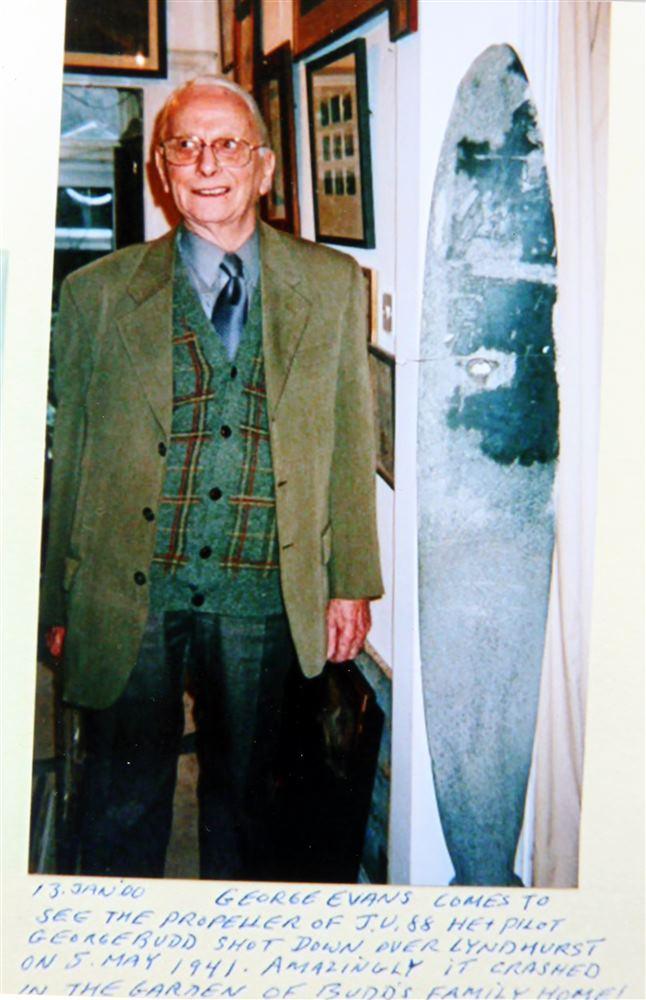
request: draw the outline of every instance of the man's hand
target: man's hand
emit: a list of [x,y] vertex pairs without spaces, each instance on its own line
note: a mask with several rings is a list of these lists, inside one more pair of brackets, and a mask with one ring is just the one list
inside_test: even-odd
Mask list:
[[347,599],[333,599],[328,603],[327,616],[327,630],[328,636],[327,659],[332,662],[341,662],[352,659],[358,654],[363,645],[371,624],[370,603],[368,599],[351,600]]
[[57,663],[62,658],[66,633],[65,627],[61,626],[52,626],[46,630],[45,637],[45,641],[47,649],[52,659]]

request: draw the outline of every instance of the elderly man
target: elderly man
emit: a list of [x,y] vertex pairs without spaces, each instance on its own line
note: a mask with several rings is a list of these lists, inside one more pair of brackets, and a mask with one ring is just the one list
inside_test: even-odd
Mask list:
[[86,747],[80,869],[87,874],[162,876],[169,834],[186,683],[194,695],[199,765],[200,861],[202,877],[272,877],[268,815],[271,767],[279,732],[285,675],[296,658],[306,676],[318,675],[327,659],[337,663],[356,656],[370,627],[369,599],[382,594],[374,514],[374,466],[361,273],[352,258],[275,231],[257,221],[257,202],[270,189],[275,161],[259,111],[248,94],[227,80],[213,77],[191,81],[173,94],[160,114],[155,161],[161,180],[183,218],[178,229],[151,243],[125,248],[75,273],[64,284],[55,342],[57,407],[49,546],[41,613],[51,654],[63,661],[65,700],[86,710]]

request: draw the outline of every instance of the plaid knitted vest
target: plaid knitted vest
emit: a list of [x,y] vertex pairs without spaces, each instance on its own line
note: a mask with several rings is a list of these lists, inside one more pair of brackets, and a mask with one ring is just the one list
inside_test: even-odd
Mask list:
[[280,586],[274,481],[271,457],[262,347],[261,287],[255,289],[243,335],[233,365],[228,359],[221,340],[212,327],[189,280],[180,256],[176,254],[173,302],[173,414],[164,488],[157,516],[156,548],[151,571],[151,604],[154,610],[181,610],[193,607],[201,611],[245,617],[260,617],[284,611]]

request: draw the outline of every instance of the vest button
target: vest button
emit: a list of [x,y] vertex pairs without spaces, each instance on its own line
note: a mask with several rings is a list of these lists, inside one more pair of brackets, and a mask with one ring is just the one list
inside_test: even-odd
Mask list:
[[237,366],[233,365],[230,370],[230,375],[231,379],[235,379],[237,377],[238,371]]
[[158,453],[161,457],[165,456],[167,452],[167,448],[163,441],[158,444]]
[[142,586],[146,583],[146,575],[141,571],[136,571],[134,574],[134,581],[137,585]]
[[209,492],[209,497],[214,501],[219,500],[222,496],[222,491],[217,487],[213,487]]
[[192,598],[192,602],[193,606],[198,607],[203,606],[205,599],[203,594],[197,593]]
[[199,552],[199,556],[203,559],[208,559],[212,554],[212,547],[206,545],[201,548]]
[[220,433],[223,438],[228,438],[231,436],[232,432],[231,428],[227,425],[223,425],[220,429]]
[[146,521],[151,522],[155,520],[155,514],[150,507],[144,507],[142,511],[142,515]]

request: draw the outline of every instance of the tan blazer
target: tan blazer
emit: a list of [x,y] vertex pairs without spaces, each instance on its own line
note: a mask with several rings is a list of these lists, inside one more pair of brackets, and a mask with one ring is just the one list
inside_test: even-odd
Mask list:
[[[148,610],[148,586],[135,583],[135,574],[148,574],[155,543],[155,527],[142,514],[144,507],[157,508],[164,481],[165,452],[171,429],[172,387],[172,300],[173,234],[122,250],[71,275],[63,285],[60,316],[54,340],[58,405],[54,438],[54,462],[47,563],[41,605],[42,623],[67,625],[64,667],[64,695],[72,703],[95,708],[107,707],[118,697],[136,660]],[[363,279],[357,264],[348,256],[260,225],[263,337],[284,601],[301,667],[311,677],[323,668],[326,647],[325,612],[329,597],[376,597],[382,593],[375,519],[373,433],[366,349]]]

